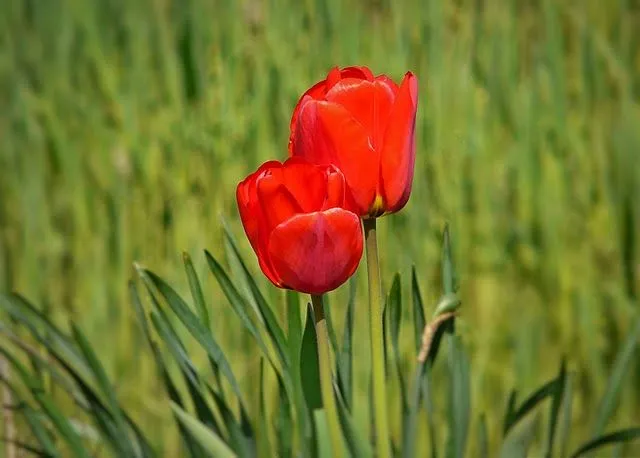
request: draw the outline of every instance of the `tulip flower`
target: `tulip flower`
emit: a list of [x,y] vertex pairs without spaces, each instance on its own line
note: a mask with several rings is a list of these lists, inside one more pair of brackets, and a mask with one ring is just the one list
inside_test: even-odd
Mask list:
[[414,173],[415,151],[414,133],[418,91],[416,78],[411,72],[407,72],[399,86],[386,75],[374,76],[367,67],[348,67],[341,70],[337,68],[332,69],[324,80],[316,84],[304,93],[297,104],[291,120],[289,146],[290,155],[303,157],[315,164],[333,164],[342,171],[355,201],[357,212],[365,218],[396,212],[404,207],[410,195]]
[[283,163],[272,161],[267,162],[238,185],[236,195],[243,226],[263,272],[273,284],[279,287],[311,294],[321,294],[335,289],[345,282],[355,271],[362,256],[363,240],[359,217],[349,209],[348,193],[343,174],[332,165],[313,165],[300,158],[291,158]]

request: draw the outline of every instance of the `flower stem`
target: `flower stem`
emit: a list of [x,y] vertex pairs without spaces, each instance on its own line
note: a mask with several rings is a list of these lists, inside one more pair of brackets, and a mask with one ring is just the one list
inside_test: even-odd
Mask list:
[[376,218],[365,218],[363,222],[365,236],[369,291],[369,308],[372,368],[374,423],[377,453],[376,458],[390,458],[389,433],[386,399],[385,374],[385,364],[383,342],[383,324],[381,296],[380,269],[379,265],[376,232]]
[[331,456],[336,457],[342,457],[343,453],[342,434],[333,389],[328,332],[324,311],[323,295],[311,295],[314,313],[314,317],[317,340],[317,346],[320,378],[321,392],[329,433],[332,451]]

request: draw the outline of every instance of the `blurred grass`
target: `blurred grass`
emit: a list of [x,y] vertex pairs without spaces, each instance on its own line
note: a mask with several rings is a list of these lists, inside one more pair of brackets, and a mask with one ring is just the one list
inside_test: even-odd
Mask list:
[[[232,359],[248,385],[258,373],[256,352],[206,271],[203,248],[223,254],[220,214],[228,218],[246,253],[250,253],[236,219],[235,184],[267,158],[285,158],[290,114],[299,94],[335,65],[369,65],[375,73],[388,73],[397,79],[409,68],[420,78],[417,160],[413,195],[404,212],[381,220],[383,278],[389,288],[393,272],[400,271],[408,294],[410,266],[416,264],[428,305],[437,300],[439,235],[445,220],[450,221],[464,312],[459,325],[471,354],[474,412],[486,412],[490,443],[496,443],[509,389],[527,391],[555,374],[562,354],[576,374],[575,428],[585,432],[615,355],[639,306],[640,265],[640,6],[634,0],[500,1],[337,0],[171,1],[0,0],[0,289],[21,291],[59,321],[71,315],[100,349],[122,396],[170,451],[176,438],[163,432],[170,419],[126,293],[133,260],[150,267],[186,292],[189,288],[180,263],[182,250],[191,254],[213,304],[212,322],[225,348],[238,355]],[[627,388],[614,424],[639,422],[640,390]],[[366,363],[361,363],[355,385],[360,397],[367,395]],[[366,305],[361,290],[355,328],[364,334]],[[412,367],[412,338],[403,332],[404,367]],[[346,290],[331,301],[342,324]],[[640,386],[640,363],[635,362],[627,387]],[[282,294],[270,287],[270,294],[283,304]]]

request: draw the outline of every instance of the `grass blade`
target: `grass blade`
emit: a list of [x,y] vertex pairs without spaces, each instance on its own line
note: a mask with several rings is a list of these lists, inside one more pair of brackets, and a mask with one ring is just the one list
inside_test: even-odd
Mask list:
[[576,458],[605,446],[628,442],[634,440],[640,439],[640,428],[629,428],[631,429],[620,430],[601,436],[588,442],[576,450],[571,456],[571,458]]
[[337,383],[347,409],[350,413],[353,405],[353,383],[352,379],[353,369],[352,344],[354,327],[354,317],[356,293],[356,282],[353,277],[349,283],[350,289],[345,321],[342,343],[338,359],[338,365]]
[[554,442],[558,420],[563,401],[564,391],[566,383],[566,363],[563,359],[558,377],[556,378],[555,391],[552,396],[552,401],[549,420],[549,426],[547,438],[546,450],[545,457],[550,458],[553,454],[553,450]]
[[568,450],[571,428],[572,413],[573,391],[573,383],[571,374],[567,374],[565,385],[561,410],[561,421],[558,434],[559,438],[559,443],[560,457],[564,457],[568,456]]
[[201,389],[201,378],[196,369],[194,364],[189,358],[186,350],[183,344],[167,318],[159,310],[152,312],[151,317],[152,322],[162,340],[168,348],[179,367],[186,384],[196,412],[197,418],[206,426],[212,429],[217,435],[222,435],[221,430],[209,405]]
[[260,456],[272,456],[272,450],[269,438],[269,433],[270,429],[269,425],[267,411],[268,413],[265,391],[265,368],[264,359],[261,359],[260,364],[259,387],[259,405],[258,414],[260,421],[260,432],[261,432],[259,445]]
[[228,380],[234,393],[243,405],[241,390],[229,363],[221,349],[210,332],[200,321],[173,289],[152,272],[145,270],[144,273],[150,280],[155,287],[166,300],[168,305],[191,334],[207,353],[213,363]]
[[183,255],[183,260],[191,294],[195,305],[200,316],[201,321],[208,327],[210,328],[210,319],[200,282],[199,281],[191,259],[188,253],[184,252]]
[[345,440],[352,457],[367,458],[373,457],[373,452],[369,443],[364,440],[358,432],[355,426],[345,401],[339,390],[335,389],[334,391],[337,399],[337,405],[340,422]]
[[114,445],[128,456],[137,456],[132,448],[122,412],[118,403],[116,395],[106,374],[103,367],[99,361],[89,342],[79,328],[72,324],[72,333],[87,363],[91,369],[98,386],[104,395],[108,404],[105,408],[113,419],[114,425],[117,429],[117,441],[114,441]]
[[28,370],[10,353],[3,348],[0,348],[0,352],[12,366],[16,371],[22,382],[29,390],[39,405],[50,420],[55,428],[60,434],[62,439],[66,442],[75,457],[82,458],[89,458],[90,455],[77,432],[67,418],[59,409],[53,401],[44,391],[37,378],[32,377]]
[[307,315],[302,344],[300,359],[300,367],[302,384],[304,395],[309,411],[313,412],[318,409],[322,409],[322,401],[320,384],[319,365],[317,351],[317,340],[313,318],[313,311],[310,305],[307,310]]
[[450,424],[448,446],[448,457],[462,458],[465,453],[469,426],[471,397],[470,388],[470,370],[468,358],[464,351],[462,343],[459,336],[451,336],[449,344],[449,368],[451,376],[451,382],[449,393],[450,398],[449,403]]
[[594,437],[602,434],[618,403],[623,380],[626,374],[631,368],[636,349],[640,340],[640,317],[638,317],[633,325],[629,334],[619,352],[614,363],[612,371],[608,381],[606,390],[601,400],[597,411],[595,423],[591,433]]
[[265,343],[259,331],[247,312],[250,306],[240,294],[220,264],[207,251],[206,256],[210,269],[218,282],[233,309],[239,317],[244,326],[254,338],[263,353],[272,364],[273,368],[277,370],[270,357],[270,352]]
[[317,409],[313,411],[314,415],[314,422],[317,439],[316,442],[316,453],[318,458],[332,458],[327,421],[324,409]]
[[[291,415],[291,405],[284,386],[281,379],[278,379],[278,384],[279,404],[276,429],[278,438],[278,456],[284,458],[293,456],[292,432],[294,425]],[[307,441],[304,432],[307,421],[304,405],[304,399],[301,397],[298,408],[298,403],[296,400],[296,407],[302,411],[302,420],[297,423],[298,430],[302,432],[300,446],[302,452],[302,456],[306,456],[306,447]]]
[[500,453],[500,458],[527,458],[528,451],[535,438],[535,432],[539,423],[539,417],[537,412],[523,418],[512,428],[508,432],[503,442]]
[[486,421],[486,417],[483,413],[479,418],[478,425],[478,458],[489,458],[488,434]]
[[[520,408],[518,409],[509,416],[509,422],[505,424],[505,434],[517,423],[534,409],[548,397],[553,396],[558,389],[557,386],[560,381],[556,378],[545,384],[524,401]],[[512,393],[512,396],[515,400],[515,394]]]
[[[230,247],[231,251],[242,270],[249,288],[262,319],[266,326],[267,331],[275,345],[277,351],[282,361],[283,365],[288,366],[289,364],[287,356],[287,342],[283,331],[278,321],[271,308],[264,297],[253,277],[250,273],[242,257],[235,241],[227,225],[223,224],[225,239]],[[211,255],[207,251],[208,259]]]
[[221,438],[196,419],[186,412],[179,406],[172,402],[171,407],[178,420],[184,427],[195,441],[207,452],[210,457],[215,458],[236,458],[235,454],[226,444]]
[[417,278],[415,266],[412,266],[412,278],[411,282],[412,290],[413,315],[414,329],[414,336],[416,349],[419,353],[422,343],[422,335],[426,324],[426,320],[423,302]]
[[312,427],[309,412],[306,405],[302,374],[302,361],[301,357],[303,336],[302,323],[300,312],[299,293],[292,291],[287,291],[286,295],[288,328],[288,335],[289,357],[291,365],[290,370],[293,387],[293,394],[300,442],[302,449],[306,451],[307,447],[312,436]]

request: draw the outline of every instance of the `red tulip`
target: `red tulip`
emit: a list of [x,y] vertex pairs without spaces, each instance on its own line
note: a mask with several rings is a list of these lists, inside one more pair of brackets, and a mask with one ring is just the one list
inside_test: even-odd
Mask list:
[[314,163],[321,164],[333,164],[342,171],[353,196],[358,213],[364,217],[375,217],[400,210],[408,201],[413,179],[415,156],[414,133],[418,90],[416,77],[409,71],[399,86],[385,75],[375,76],[367,67],[348,67],[341,70],[337,68],[332,69],[326,78],[306,91],[295,108],[290,127],[289,151],[292,156],[301,156]]
[[363,240],[359,217],[347,209],[349,205],[344,177],[341,172],[331,165],[320,166],[310,164],[299,158],[290,158],[282,164],[276,161],[268,161],[238,185],[236,194],[241,220],[250,243],[257,255],[261,270],[275,286],[312,294],[321,294],[339,287],[355,272],[362,254]]

